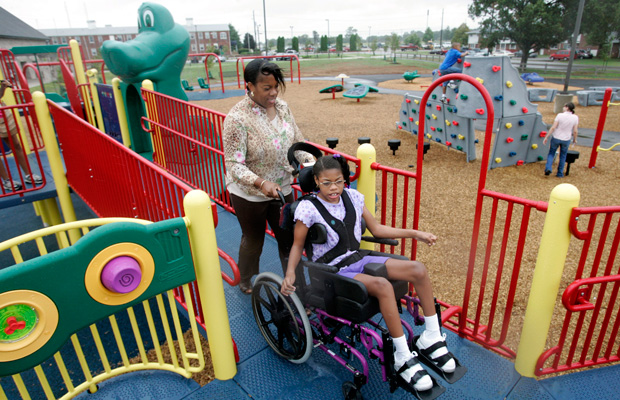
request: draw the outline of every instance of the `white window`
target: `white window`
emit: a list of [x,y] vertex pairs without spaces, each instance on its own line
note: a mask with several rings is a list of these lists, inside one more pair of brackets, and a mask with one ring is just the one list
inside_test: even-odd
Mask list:
[[200,44],[199,47],[201,52],[205,50],[205,48],[204,44]]
[[198,35],[199,39],[203,39],[204,35],[203,36],[203,32],[199,32]]
[[58,39],[57,37],[53,37],[52,40],[52,44],[58,44]]
[[220,32],[220,39],[225,40],[227,39],[227,33],[225,32]]
[[94,38],[93,36],[89,36],[88,39],[89,39],[89,43],[94,43]]
[[61,43],[63,44],[67,44],[67,39],[66,37],[62,37],[61,39]]
[[95,48],[91,48],[91,55],[93,56],[97,56],[97,49]]
[[103,41],[103,38],[100,34],[98,37],[98,41],[101,42]]
[[217,32],[211,32],[211,38],[213,39],[217,39]]
[[195,39],[195,34],[194,33],[190,33],[190,37],[192,40]]
[[196,46],[197,45],[193,44],[191,46],[192,51],[195,52],[196,52]]

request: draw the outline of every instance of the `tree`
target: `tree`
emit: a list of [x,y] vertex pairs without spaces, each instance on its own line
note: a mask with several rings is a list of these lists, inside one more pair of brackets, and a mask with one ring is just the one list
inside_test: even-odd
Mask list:
[[424,43],[425,44],[426,44],[430,41],[433,41],[434,35],[432,30],[431,30],[429,26],[425,31],[423,36],[422,39]]
[[469,27],[465,24],[464,23],[454,30],[454,33],[452,37],[452,41],[455,42],[463,44],[467,44],[468,42],[468,37],[467,32],[471,31],[470,30]]
[[601,51],[603,46],[610,43],[612,37],[612,33],[619,33],[620,25],[620,7],[618,7],[618,0],[598,0],[594,1],[589,1],[585,3],[584,11],[582,20],[581,31],[587,35],[587,43],[594,45],[598,45],[600,49],[597,56],[602,56],[605,52]]
[[326,34],[320,37],[320,51],[324,52],[328,50],[328,42]]
[[358,42],[360,41],[359,36],[360,35],[354,34],[349,38],[349,45],[350,51],[357,51],[358,49]]
[[283,37],[278,37],[277,40],[277,49],[276,51],[280,53],[283,53],[285,49],[285,38]]
[[567,39],[569,30],[564,27],[567,11],[564,3],[568,0],[474,0],[469,7],[469,14],[471,18],[481,20],[481,34],[485,39],[486,46],[495,45],[500,39],[509,39],[518,45],[522,52],[520,69],[524,70],[531,49],[537,50],[555,45]]
[[421,40],[419,36],[417,34],[413,33],[408,35],[403,39],[403,43],[406,44],[412,44],[420,46],[421,44]]
[[313,37],[313,42],[316,48],[317,45],[320,41],[321,40],[317,31],[313,31],[312,33]]
[[337,36],[336,41],[336,51],[339,53],[343,51],[343,35],[341,34]]
[[375,37],[373,37],[373,39],[371,43],[370,44],[370,49],[372,50],[373,54],[374,57],[375,53],[375,52],[378,47],[377,38]]
[[299,41],[298,37],[293,37],[292,40],[292,46],[291,46],[295,51],[299,52]]
[[306,34],[304,34],[299,37],[299,42],[304,48],[307,47],[309,40],[309,36]]
[[350,40],[351,36],[357,34],[358,30],[352,27],[348,27],[346,31],[344,39],[345,38],[346,40]]
[[234,42],[238,43],[240,42],[240,38],[238,33],[237,31],[232,24],[229,24],[229,33],[231,42],[236,41]]
[[244,37],[243,43],[243,47],[247,49],[250,49],[255,50],[256,48],[256,43],[254,37],[250,33],[246,33]]
[[400,40],[399,36],[395,33],[392,33],[392,34],[389,41],[390,45],[390,49],[391,48],[393,53],[395,53],[397,49],[398,49],[400,44]]

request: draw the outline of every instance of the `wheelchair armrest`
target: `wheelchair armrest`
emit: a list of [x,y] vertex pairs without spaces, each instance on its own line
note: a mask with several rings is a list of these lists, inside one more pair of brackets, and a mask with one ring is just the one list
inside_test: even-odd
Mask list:
[[339,269],[337,267],[325,264],[312,262],[310,261],[305,261],[304,264],[307,268],[312,269],[317,269],[321,271],[332,273],[337,273]]
[[399,241],[394,239],[384,238],[378,238],[371,236],[362,236],[361,240],[368,242],[383,244],[393,246],[397,246],[399,243]]
[[387,278],[387,269],[385,265],[386,264],[378,263],[369,263],[364,266],[364,273],[373,276],[375,276]]

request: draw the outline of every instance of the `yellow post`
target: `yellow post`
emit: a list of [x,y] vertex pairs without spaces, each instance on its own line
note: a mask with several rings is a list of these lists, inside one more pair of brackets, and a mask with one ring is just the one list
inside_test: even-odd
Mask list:
[[577,188],[570,184],[560,184],[553,189],[550,196],[548,209],[544,225],[522,330],[515,363],[516,370],[523,376],[534,377],[536,364],[544,349],[559,288],[571,236],[569,226],[571,210],[579,204],[580,194]]
[[97,77],[98,71],[94,68],[88,70],[86,74],[88,78],[91,95],[93,101],[93,105],[96,117],[97,126],[100,131],[105,132],[105,125],[104,127],[102,112],[99,100],[97,89],[95,85],[98,81]]
[[[79,85],[84,85],[88,83],[85,76],[84,71],[84,65],[81,56],[81,52],[79,47],[79,43],[74,39],[69,41],[75,74],[76,79]],[[78,89],[82,95],[82,99],[84,102],[84,106],[87,118],[89,118],[89,123],[94,126],[96,124],[92,120],[92,109],[93,111],[90,95],[89,97],[89,92],[86,88],[86,86],[79,86]]]
[[[35,106],[35,110],[43,138],[45,144],[49,162],[65,222],[72,222],[76,221],[75,211],[70,197],[70,193],[54,129],[44,93],[37,91],[32,95]],[[73,229],[69,231],[69,235],[72,245],[81,237],[79,229]]]
[[204,191],[198,190],[193,190],[184,197],[184,206],[193,258],[196,270],[196,279],[203,310],[205,315],[204,319],[216,378],[220,380],[232,379],[237,371],[236,367],[231,333],[225,298],[214,225],[210,199]]
[[[166,168],[166,162],[164,153],[163,148],[163,144],[161,135],[159,136],[157,141],[154,140],[154,136],[152,132],[150,132],[151,140],[153,147],[153,155],[158,154],[158,162],[162,167]],[[142,83],[142,87],[146,89],[151,91],[155,91],[154,86],[152,81],[146,78]],[[145,107],[146,117],[158,122],[158,117],[156,107],[154,107],[155,115],[149,115],[148,107]],[[152,125],[150,128],[155,129]]]
[[[370,211],[373,216],[375,215],[376,206],[375,202],[376,196],[376,171],[371,168],[372,163],[376,162],[376,152],[375,147],[368,143],[364,143],[358,147],[357,156],[360,160],[360,173],[357,182],[357,190],[364,195],[366,208]],[[368,250],[373,250],[374,246],[372,243],[362,242],[360,248]]]
[[130,138],[125,107],[122,94],[120,87],[121,80],[116,77],[112,79],[112,84],[115,102],[123,144],[130,149],[131,145],[131,138]]

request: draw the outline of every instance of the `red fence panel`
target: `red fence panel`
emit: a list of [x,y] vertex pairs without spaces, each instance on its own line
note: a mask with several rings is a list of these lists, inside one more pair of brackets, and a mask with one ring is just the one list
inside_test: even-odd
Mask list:
[[620,361],[620,352],[618,337],[620,326],[620,300],[618,296],[620,288],[620,259],[618,255],[620,240],[620,206],[608,207],[574,208],[571,215],[571,231],[575,238],[580,241],[578,246],[571,247],[565,271],[575,271],[562,296],[563,309],[559,311],[555,323],[563,325],[559,337],[551,337],[556,344],[543,353],[537,362],[536,375],[544,375],[596,365]]

